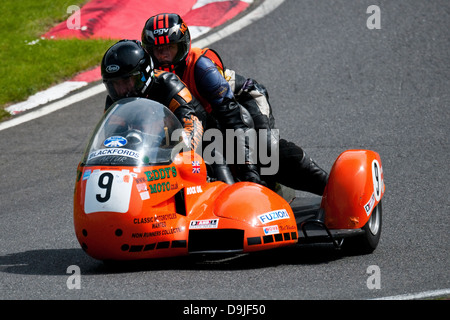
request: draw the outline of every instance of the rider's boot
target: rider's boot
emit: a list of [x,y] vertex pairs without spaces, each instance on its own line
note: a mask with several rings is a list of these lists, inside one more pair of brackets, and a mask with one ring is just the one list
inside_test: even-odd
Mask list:
[[279,182],[286,186],[294,189],[313,193],[319,195],[323,195],[324,190],[328,180],[328,173],[318,166],[307,154],[304,150],[295,144],[280,138],[280,171],[277,178]]
[[325,187],[327,183],[328,179],[328,173],[318,166],[314,160],[309,157],[307,153],[303,151],[303,159],[300,161],[301,179],[305,183],[301,183],[300,190],[307,191],[319,195],[323,195]]

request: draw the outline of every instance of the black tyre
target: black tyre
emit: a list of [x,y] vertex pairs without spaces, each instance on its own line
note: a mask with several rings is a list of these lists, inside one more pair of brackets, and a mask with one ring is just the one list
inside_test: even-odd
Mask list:
[[382,205],[381,200],[375,208],[374,208],[370,218],[364,227],[363,226],[364,233],[358,236],[353,237],[345,239],[342,244],[342,248],[350,253],[357,254],[367,254],[371,253],[375,250],[378,245],[380,239],[382,227]]

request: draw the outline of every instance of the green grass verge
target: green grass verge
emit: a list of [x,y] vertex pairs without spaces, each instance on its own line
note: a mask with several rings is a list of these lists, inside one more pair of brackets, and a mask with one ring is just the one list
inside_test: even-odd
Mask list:
[[[25,100],[32,95],[51,86],[69,79],[77,73],[95,66],[99,64],[104,53],[116,40],[81,40],[77,39],[59,40],[40,39],[41,35],[57,24],[68,18],[67,8],[71,5],[76,5],[80,7],[88,1],[72,0],[1,0],[0,23],[0,89],[0,119],[10,115],[3,109],[8,105]],[[29,43],[39,39],[35,44],[30,45]]]

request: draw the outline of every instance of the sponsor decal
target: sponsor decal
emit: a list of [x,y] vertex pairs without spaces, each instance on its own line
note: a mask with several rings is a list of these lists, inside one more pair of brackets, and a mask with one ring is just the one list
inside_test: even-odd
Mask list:
[[279,220],[284,219],[289,219],[289,215],[287,211],[284,209],[280,209],[282,210],[277,210],[269,212],[263,214],[258,216],[258,218],[261,222],[261,223],[265,224],[270,222]]
[[263,228],[264,234],[267,235],[277,234],[279,233],[279,229],[278,225],[273,225],[275,226],[268,226]]
[[[154,181],[168,179],[172,177],[176,177],[177,175],[176,167],[173,166],[171,167],[162,168],[144,172],[147,178],[147,181]],[[150,188],[151,194],[169,191],[173,189],[178,189],[178,183],[172,183],[168,181],[166,182],[162,182],[151,184],[148,187]]]
[[186,190],[186,194],[189,195],[201,193],[203,192],[201,186],[195,186],[191,187],[187,187]]
[[114,73],[120,70],[120,66],[119,65],[111,64],[113,65],[108,65],[106,68],[106,72],[110,73]]
[[148,191],[147,185],[144,183],[140,183],[136,184],[136,185],[138,192]]
[[104,145],[107,147],[122,147],[126,145],[127,143],[127,139],[121,136],[113,136],[108,138],[104,141]]
[[177,176],[176,166],[171,166],[173,167],[169,167],[147,171],[146,170],[145,174],[147,178],[147,181],[154,181],[162,179],[171,178],[170,174],[172,174],[172,178]]
[[185,231],[180,227],[176,227],[174,228],[166,229],[153,231],[153,232],[133,233],[131,234],[131,238],[136,238],[134,239],[140,238],[144,238],[160,236],[169,235],[179,233]]
[[167,28],[160,28],[162,29],[157,29],[153,31],[154,36],[155,35],[159,35],[159,36],[163,35],[163,34],[168,32],[170,30]]
[[119,148],[111,148],[109,149],[103,149],[91,152],[88,157],[88,160],[90,160],[97,157],[104,156],[123,156],[138,159],[140,158],[140,154],[137,152],[132,150]]
[[207,229],[218,228],[218,225],[219,219],[209,219],[205,220],[193,220],[190,222],[189,229]]
[[150,199],[150,195],[148,191],[143,192],[139,193],[141,198],[141,200],[146,200]]
[[373,193],[370,199],[366,205],[364,205],[364,208],[366,212],[367,216],[369,216],[371,211],[372,211],[373,208],[375,203],[375,194]]
[[86,180],[89,179],[89,178],[91,174],[91,170],[86,170],[83,175],[83,176],[82,180]]
[[158,183],[149,185],[149,186],[151,193],[151,194],[163,192],[169,191],[171,190],[171,186],[170,182],[164,182],[162,183]]

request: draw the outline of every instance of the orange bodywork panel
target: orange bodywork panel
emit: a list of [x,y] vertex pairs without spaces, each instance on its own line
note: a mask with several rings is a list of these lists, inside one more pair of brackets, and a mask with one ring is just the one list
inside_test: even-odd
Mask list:
[[120,166],[79,166],[74,199],[74,221],[76,236],[83,249],[92,257],[101,260],[122,260],[156,258],[185,255],[191,252],[238,252],[254,251],[297,243],[297,229],[292,211],[286,201],[267,188],[248,182],[240,182],[230,186],[222,182],[206,182],[206,167],[200,156],[192,152],[179,153],[171,164],[163,166],[124,167]]
[[363,227],[367,223],[374,207],[378,204],[385,192],[384,176],[380,157],[378,153],[368,150],[347,150],[338,157],[331,169],[329,179],[323,196],[321,205],[325,211],[325,223],[328,228],[333,229],[355,229]]

